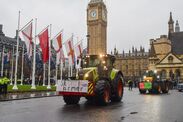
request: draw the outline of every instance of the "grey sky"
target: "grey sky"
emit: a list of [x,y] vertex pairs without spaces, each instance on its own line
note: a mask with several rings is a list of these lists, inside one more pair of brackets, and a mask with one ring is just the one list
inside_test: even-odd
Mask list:
[[[149,48],[149,39],[153,38],[157,38],[163,34],[167,34],[168,28],[169,11],[173,11],[173,17],[174,21],[179,20],[180,27],[182,31],[183,25],[183,7],[182,9],[183,1],[181,0],[106,0],[107,7],[108,11],[108,53],[113,49],[115,45],[121,53],[123,49],[127,52],[133,45],[138,48],[142,45],[147,49]],[[39,32],[45,27],[50,24],[54,25],[53,26],[52,31],[52,37],[63,28],[64,30],[64,41],[71,36],[72,33],[74,33],[76,43],[76,37],[79,37],[80,39],[84,39],[86,46],[86,35],[87,31],[86,20],[86,12],[87,4],[89,0],[1,0],[0,15],[0,24],[3,24],[3,28],[4,32],[7,36],[14,37],[17,26],[18,11],[21,10],[21,27],[25,25],[29,21],[33,18],[38,17],[38,27],[37,32]]]

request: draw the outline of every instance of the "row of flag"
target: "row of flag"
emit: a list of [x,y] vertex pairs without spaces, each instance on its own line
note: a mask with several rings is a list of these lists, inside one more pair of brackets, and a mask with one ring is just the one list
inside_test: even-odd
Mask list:
[[[51,38],[52,43],[51,41],[52,46],[54,49],[56,53],[57,59],[57,65],[60,60],[62,60],[64,63],[65,55],[64,57],[63,45],[65,45],[66,50],[69,61],[73,64],[74,64],[75,57],[80,58],[82,58],[81,57],[83,50],[82,40],[79,42],[74,46],[73,41],[73,34],[64,44],[63,41],[63,30],[57,34],[52,40]],[[47,26],[42,32],[38,34],[38,37],[40,42],[40,46],[42,54],[42,59],[45,64],[49,59],[49,49],[50,51],[49,44],[50,41],[49,36],[49,30]],[[32,22],[26,26],[21,32],[25,42],[28,56],[31,57],[32,55],[33,44],[32,31]]]
[[[50,85],[50,69],[51,55],[53,55],[51,50],[52,50],[53,47],[56,57],[56,84],[58,84],[57,79],[57,74],[58,66],[60,63],[60,70],[61,72],[60,77],[62,81],[62,76],[63,62],[64,64],[66,57],[65,59],[64,51],[63,47],[65,46],[66,52],[65,52],[67,55],[69,63],[68,72],[68,76],[72,76],[72,67],[75,63],[75,59],[80,60],[81,60],[81,57],[83,50],[82,40],[80,41],[75,45],[74,46],[73,39],[73,35],[63,43],[63,30],[60,31],[55,37],[51,39],[50,34],[51,36],[51,25],[42,30],[38,35],[36,33],[33,39],[33,20],[30,21],[30,22],[26,24],[23,28],[18,31],[18,38],[20,32],[22,36],[25,43],[28,57],[29,58],[33,57],[32,79],[32,86],[31,88],[35,89],[35,80],[36,58],[36,40],[39,39],[39,45],[41,54],[42,52],[43,70],[43,87],[45,84],[45,66],[48,61],[49,68],[48,71],[48,84],[47,88],[51,88]],[[17,65],[18,55],[16,55],[15,78],[14,89],[17,89],[16,85],[17,73]],[[36,29],[37,21],[35,21],[35,31],[36,32]],[[19,43],[19,39],[17,39],[17,46]],[[23,76],[22,74],[21,77],[23,81]],[[78,68],[80,68],[80,66],[75,67]],[[22,69],[22,73],[23,75],[23,67]],[[24,59],[23,58],[22,56],[22,62]],[[24,49],[23,47],[23,51],[24,53]]]

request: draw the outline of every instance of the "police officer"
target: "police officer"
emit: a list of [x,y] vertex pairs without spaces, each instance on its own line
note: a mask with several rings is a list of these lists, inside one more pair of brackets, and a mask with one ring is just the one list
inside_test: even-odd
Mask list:
[[10,81],[7,77],[5,77],[2,79],[4,83],[4,92],[2,93],[7,94],[7,90],[8,84]]

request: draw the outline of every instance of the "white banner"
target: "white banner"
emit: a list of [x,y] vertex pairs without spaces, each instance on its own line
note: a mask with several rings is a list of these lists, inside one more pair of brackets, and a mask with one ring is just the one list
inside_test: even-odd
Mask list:
[[87,93],[88,91],[88,81],[86,80],[61,80],[63,81],[59,81],[59,83],[57,87],[57,91],[66,92],[74,92]]

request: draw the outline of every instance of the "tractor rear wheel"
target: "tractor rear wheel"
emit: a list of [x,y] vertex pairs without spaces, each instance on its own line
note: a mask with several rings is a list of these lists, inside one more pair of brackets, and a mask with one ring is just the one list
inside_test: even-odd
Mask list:
[[124,88],[122,80],[121,76],[122,78],[121,74],[120,76],[119,74],[114,82],[114,93],[112,95],[111,101],[114,102],[120,102],[122,100]]
[[169,91],[169,84],[165,82],[164,81],[163,86],[162,93],[168,93]]
[[153,82],[153,93],[157,94],[161,93],[161,89],[162,91],[161,87],[160,82]]
[[110,95],[111,97],[110,92],[110,87],[109,82],[108,82],[104,80],[101,80],[97,82],[95,88],[96,99],[98,104],[101,105],[107,105],[110,101]]
[[68,105],[74,104],[78,104],[78,103],[80,99],[80,97],[78,96],[63,96],[64,102]]

